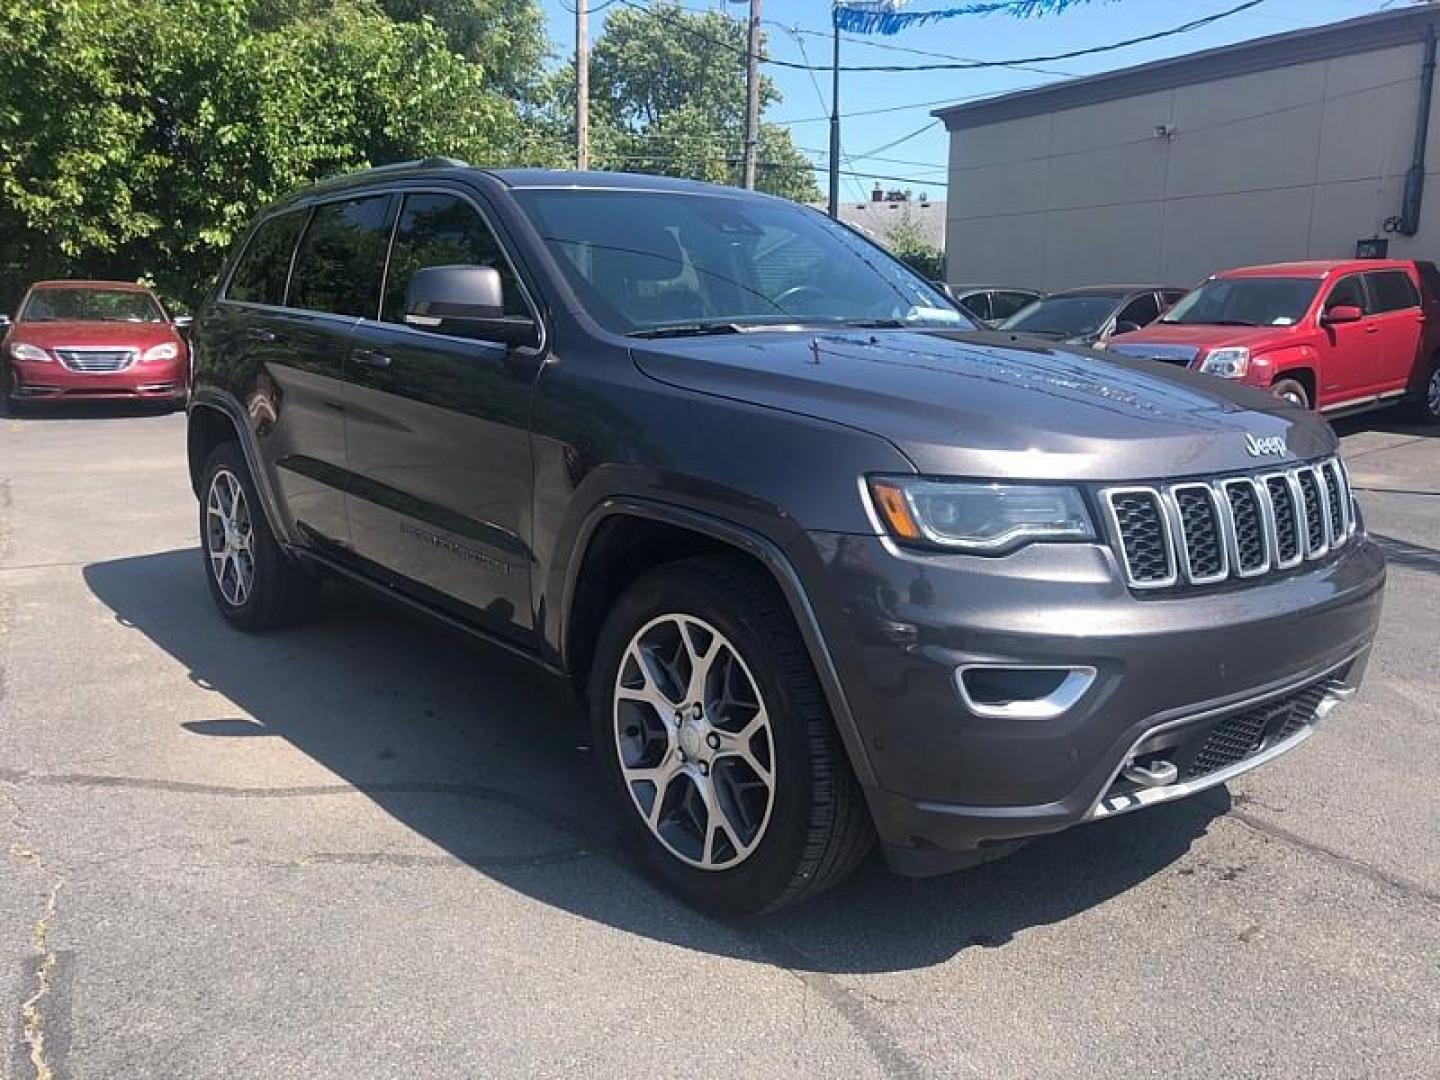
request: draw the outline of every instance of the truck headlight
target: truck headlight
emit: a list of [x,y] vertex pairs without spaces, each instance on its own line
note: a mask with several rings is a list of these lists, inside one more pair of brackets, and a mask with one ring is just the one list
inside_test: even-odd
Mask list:
[[26,343],[16,342],[9,345],[9,352],[15,361],[38,363],[52,362],[52,357],[45,349]]
[[174,360],[179,354],[178,346],[170,342],[164,342],[146,349],[141,358],[142,362],[150,362]]
[[1236,379],[1245,376],[1249,370],[1250,352],[1246,347],[1226,347],[1212,350],[1206,354],[1198,370],[1202,372],[1224,378]]
[[871,477],[867,483],[879,518],[896,540],[982,554],[1001,554],[1033,541],[1090,540],[1096,536],[1081,493],[1074,487],[1052,485],[937,481],[915,478]]

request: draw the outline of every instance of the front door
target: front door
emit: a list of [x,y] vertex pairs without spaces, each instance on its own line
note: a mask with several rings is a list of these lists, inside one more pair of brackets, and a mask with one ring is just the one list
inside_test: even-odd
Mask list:
[[505,634],[522,634],[534,625],[530,606],[532,469],[529,430],[531,400],[542,360],[538,349],[427,331],[403,323],[405,290],[414,271],[429,266],[480,264],[495,266],[503,278],[507,314],[536,318],[511,264],[477,206],[456,192],[407,192],[396,225],[380,318],[361,321],[351,337],[347,414],[348,458],[356,478],[349,504],[357,554],[396,578],[396,584]]
[[1378,363],[1380,327],[1370,311],[1368,299],[1361,274],[1351,274],[1336,280],[1323,302],[1321,310],[1326,311],[1342,306],[1354,306],[1366,314],[1359,322],[1320,325],[1322,337],[1317,376],[1318,400],[1314,404],[1320,408],[1339,405],[1374,392],[1379,380]]

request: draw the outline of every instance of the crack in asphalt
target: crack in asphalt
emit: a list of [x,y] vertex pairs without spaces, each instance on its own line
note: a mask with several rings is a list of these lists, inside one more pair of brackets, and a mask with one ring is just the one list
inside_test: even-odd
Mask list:
[[[482,785],[418,781],[404,781],[260,788],[135,777],[71,773],[49,774],[0,767],[0,782],[45,787],[78,787],[168,792],[243,799],[296,799],[353,795],[431,794],[480,799],[506,805],[573,837],[580,843],[530,855],[471,858],[454,854],[442,857],[379,853],[314,853],[288,865],[321,864],[393,865],[403,867],[462,864],[477,868],[525,868],[574,862],[597,854],[630,875],[637,872],[623,852],[582,821],[555,812],[511,791]],[[864,997],[824,970],[800,949],[767,930],[754,925],[706,919],[753,945],[772,966],[791,975],[826,1003],[856,1033],[888,1075],[899,1077],[919,1077],[925,1074],[883,1026]],[[53,956],[46,970],[46,979],[53,965]],[[36,1080],[50,1080],[47,1073]]]
[[1227,816],[1234,819],[1251,830],[1309,853],[1402,894],[1440,907],[1440,892],[1421,883],[1386,871],[1312,840],[1243,810],[1233,807]]
[[50,925],[57,911],[58,896],[64,882],[58,880],[51,886],[44,914],[32,927],[32,947],[38,955],[38,962],[34,972],[35,991],[21,1006],[22,1036],[29,1053],[30,1061],[35,1071],[35,1080],[53,1080],[54,1073],[46,1056],[45,1043],[45,1018],[42,1005],[52,990],[52,976],[56,962],[56,955],[49,945]]

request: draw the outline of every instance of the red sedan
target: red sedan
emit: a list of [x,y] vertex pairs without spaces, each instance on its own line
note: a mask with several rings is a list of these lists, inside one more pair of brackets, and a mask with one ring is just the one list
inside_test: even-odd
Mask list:
[[46,281],[31,286],[0,342],[0,389],[12,404],[45,400],[121,399],[179,403],[186,399],[189,380],[189,348],[175,324],[150,289],[130,283],[99,281]]

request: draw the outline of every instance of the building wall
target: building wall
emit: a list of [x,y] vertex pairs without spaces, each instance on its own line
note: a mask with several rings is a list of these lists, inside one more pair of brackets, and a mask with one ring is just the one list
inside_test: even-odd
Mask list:
[[[1353,256],[1356,239],[1380,234],[1383,220],[1399,213],[1404,176],[1411,163],[1423,46],[1416,44],[1297,65],[951,132],[946,268],[951,282],[993,281],[1051,289],[1110,282],[1157,282],[1187,286],[1222,268],[1282,260]],[[1440,110],[1432,110],[1426,198],[1417,237],[1390,236],[1391,256],[1440,258]],[[1172,137],[1156,136],[1156,125],[1170,125]]]

